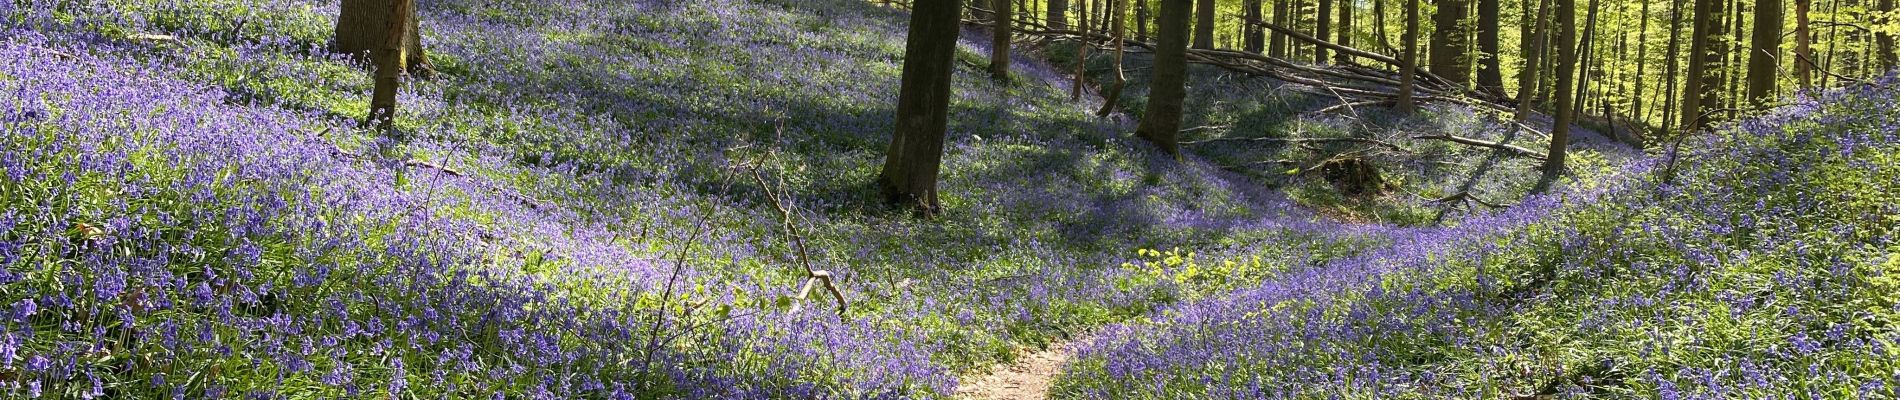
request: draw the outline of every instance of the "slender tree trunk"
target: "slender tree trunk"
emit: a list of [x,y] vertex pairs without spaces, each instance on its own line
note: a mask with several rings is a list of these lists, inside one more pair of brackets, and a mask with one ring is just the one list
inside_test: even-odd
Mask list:
[[1150,19],[1149,9],[1147,5],[1150,0],[1133,0],[1135,3],[1135,17],[1136,41],[1141,42],[1149,42],[1149,36],[1147,26]]
[[[1332,0],[1317,0],[1317,11],[1314,37],[1324,40],[1330,36],[1331,17],[1333,2]],[[1313,64],[1326,64],[1329,60],[1328,59],[1327,49],[1322,46],[1315,46],[1314,59]]]
[[[1088,49],[1091,47],[1085,43],[1077,47],[1077,55],[1072,86],[1072,101],[1079,101],[1086,85],[1086,65],[1088,54]],[[1080,8],[1078,11],[1079,24],[1086,33],[1089,22],[1088,0],[1081,0],[1078,4]]]
[[[384,48],[391,16],[388,11],[398,6],[399,0],[343,0],[334,29],[332,51],[357,57],[373,57],[370,53]],[[405,22],[404,31],[406,46],[404,50],[408,72],[419,77],[430,77],[434,71],[426,56],[419,34],[414,4],[409,4],[407,14],[395,16]]]
[[1724,102],[1722,107],[1726,109],[1738,109],[1746,98],[1743,92],[1743,78],[1746,74],[1748,50],[1745,46],[1744,21],[1745,12],[1742,7],[1748,4],[1740,0],[1730,0],[1729,9],[1732,17],[1725,33],[1729,38],[1730,49],[1724,53],[1728,57],[1722,65],[1735,66],[1733,71],[1725,71],[1727,79],[1723,98]]
[[1157,46],[1153,64],[1153,76],[1150,82],[1150,98],[1137,130],[1137,135],[1154,143],[1169,155],[1179,157],[1178,137],[1184,105],[1186,73],[1186,53],[1193,0],[1161,0]]
[[1794,0],[1796,17],[1796,45],[1794,57],[1796,78],[1800,88],[1807,88],[1812,86],[1812,73],[1814,58],[1812,50],[1813,36],[1810,24],[1809,11],[1811,7],[1812,0]]
[[[1269,49],[1271,56],[1277,58],[1288,58],[1289,54],[1288,46],[1290,38],[1282,33],[1276,32],[1272,34]],[[1274,0],[1274,13],[1273,17],[1276,24],[1282,26],[1292,26],[1291,21],[1289,0]]]
[[[1260,53],[1265,50],[1266,44],[1264,29],[1252,24],[1243,24],[1243,33],[1244,39],[1243,50],[1250,53]],[[1243,5],[1243,12],[1246,19],[1251,20],[1263,20],[1263,0],[1246,0]]]
[[1407,0],[1406,9],[1406,25],[1402,40],[1403,46],[1400,70],[1401,74],[1401,82],[1394,109],[1401,114],[1409,115],[1415,112],[1416,107],[1413,96],[1416,77],[1419,35],[1419,0]]
[[1437,0],[1438,7],[1433,16],[1434,28],[1429,47],[1429,72],[1462,87],[1469,84],[1471,71],[1469,58],[1466,54],[1468,33],[1463,23],[1468,5],[1465,0]]
[[1124,45],[1123,37],[1125,30],[1126,0],[1111,0],[1110,13],[1110,28],[1113,39],[1113,63],[1110,77],[1111,81],[1106,94],[1103,106],[1097,113],[1098,117],[1105,117],[1112,113],[1117,106],[1126,82],[1123,65]]
[[1660,83],[1664,88],[1664,102],[1660,124],[1663,132],[1668,132],[1675,123],[1675,113],[1678,108],[1677,89],[1679,85],[1678,75],[1680,60],[1686,58],[1693,58],[1693,55],[1686,57],[1682,56],[1680,52],[1682,25],[1685,20],[1685,10],[1684,3],[1690,0],[1671,0],[1671,23],[1664,77]]
[[1752,49],[1749,62],[1747,98],[1756,104],[1763,104],[1770,100],[1774,94],[1778,74],[1777,70],[1782,33],[1781,28],[1783,13],[1781,9],[1781,0],[1758,0],[1755,5],[1753,34],[1751,39]]
[[1571,126],[1577,114],[1571,106],[1570,90],[1577,63],[1577,34],[1575,24],[1575,7],[1574,0],[1557,0],[1555,12],[1555,24],[1557,31],[1557,53],[1555,116],[1551,139],[1543,167],[1543,177],[1540,181],[1538,192],[1545,191],[1563,172],[1567,156],[1567,148]]
[[915,0],[908,34],[896,116],[896,127],[879,180],[881,188],[887,202],[913,207],[926,215],[933,215],[942,211],[937,194],[937,184],[947,121],[959,28],[960,0]]
[[1195,20],[1193,46],[1197,49],[1214,49],[1214,37],[1216,22],[1216,13],[1215,0],[1197,0],[1195,7]]
[[1397,49],[1390,43],[1386,25],[1385,12],[1383,4],[1386,0],[1372,0],[1374,21],[1375,28],[1381,51],[1390,52],[1396,52]]
[[370,52],[374,62],[374,81],[369,118],[370,124],[392,135],[396,135],[393,129],[397,104],[396,97],[401,83],[401,79],[407,68],[408,53],[415,12],[413,0],[396,0],[387,2],[385,25],[382,30],[383,42]]
[[1518,103],[1515,118],[1518,122],[1527,121],[1534,108],[1536,94],[1541,83],[1540,67],[1544,61],[1541,59],[1546,52],[1546,41],[1549,36],[1550,26],[1549,20],[1551,9],[1549,0],[1539,0],[1534,21],[1527,23],[1527,32],[1532,32],[1524,36],[1523,41],[1526,55],[1524,66],[1519,73],[1519,82]]
[[1010,52],[1011,47],[1013,19],[1009,0],[993,0],[995,10],[994,17],[996,22],[993,31],[993,44],[991,61],[988,70],[992,77],[997,80],[1008,80],[1009,76]]
[[[1352,35],[1354,31],[1353,17],[1355,13],[1356,3],[1352,0],[1342,0],[1339,4],[1338,37],[1337,44],[1346,47],[1352,47]],[[1352,60],[1352,56],[1343,52],[1338,53],[1336,62],[1340,64],[1351,64]]]
[[1477,73],[1477,86],[1480,91],[1491,95],[1502,96],[1505,92],[1501,68],[1500,39],[1500,5],[1498,0],[1478,0],[1476,30],[1479,57],[1481,57]]
[[1647,43],[1647,30],[1650,18],[1650,0],[1641,0],[1637,43],[1636,68],[1631,111],[1634,117],[1644,129],[1648,127],[1648,115],[1644,109],[1645,99],[1644,94],[1645,90],[1646,68],[1648,62]]
[[[1592,65],[1596,64],[1594,46],[1595,42],[1597,17],[1600,4],[1600,0],[1591,0],[1587,13],[1586,21],[1581,39],[1582,43],[1579,47],[1581,60],[1574,59],[1569,61],[1579,63],[1575,87],[1575,92],[1572,102],[1574,108],[1573,112],[1579,114],[1585,109],[1582,105],[1587,99],[1589,79]],[[1558,62],[1565,62],[1561,58]]]

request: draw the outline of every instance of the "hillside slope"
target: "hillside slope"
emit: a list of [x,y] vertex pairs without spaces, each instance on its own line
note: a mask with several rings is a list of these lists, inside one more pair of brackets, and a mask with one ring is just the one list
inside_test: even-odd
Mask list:
[[[358,65],[323,52],[334,1],[10,1],[6,2],[0,96],[5,96],[4,275],[4,390],[11,396],[607,397],[927,397],[951,393],[957,376],[1084,329],[1348,254],[1359,244],[1379,241],[1380,227],[1330,224],[1240,177],[1197,161],[1178,164],[1121,135],[1125,123],[1095,119],[1065,99],[1047,67],[1023,63],[1024,83],[1003,87],[960,67],[943,185],[948,217],[921,222],[878,207],[869,185],[884,145],[902,45],[902,16],[854,1],[423,1],[424,34],[441,74],[402,94],[397,126],[414,140],[394,143],[353,127],[365,111],[368,82]],[[824,298],[791,299],[804,274],[767,191],[786,199],[815,267],[836,273],[850,309],[840,320]],[[1171,247],[1194,247],[1218,266],[1193,271],[1123,263]],[[979,60],[982,48],[966,44],[963,59]]]

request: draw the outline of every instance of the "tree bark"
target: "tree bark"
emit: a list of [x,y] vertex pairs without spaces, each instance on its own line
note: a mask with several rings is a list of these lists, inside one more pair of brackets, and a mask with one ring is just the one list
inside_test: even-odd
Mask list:
[[1551,9],[1549,0],[1541,0],[1537,3],[1536,20],[1528,25],[1530,34],[1523,38],[1524,47],[1527,55],[1519,76],[1518,106],[1516,112],[1515,121],[1526,122],[1534,109],[1535,97],[1542,80],[1538,68],[1544,63],[1541,59],[1546,52],[1546,40],[1549,36],[1550,27],[1549,18]]
[[[1273,0],[1273,23],[1282,27],[1288,27],[1288,23],[1292,23],[1288,3],[1291,0]],[[1273,42],[1267,46],[1267,53],[1278,59],[1286,59],[1286,34],[1281,34],[1281,32],[1273,32]]]
[[1149,36],[1147,27],[1150,20],[1150,13],[1147,5],[1150,0],[1133,0],[1135,3],[1135,17],[1136,41],[1141,42],[1149,42]]
[[1124,45],[1123,36],[1125,31],[1126,7],[1126,0],[1111,0],[1109,12],[1110,26],[1114,49],[1112,70],[1110,74],[1111,81],[1106,94],[1103,106],[1097,113],[1098,117],[1105,117],[1112,113],[1117,106],[1126,82],[1123,65]]
[[1470,83],[1471,67],[1466,52],[1468,32],[1465,31],[1463,23],[1468,5],[1465,0],[1437,0],[1438,6],[1433,18],[1434,27],[1427,57],[1430,59],[1428,70],[1433,74],[1451,81],[1455,85],[1464,86]]
[[1200,49],[1214,49],[1214,39],[1216,11],[1215,0],[1197,0],[1195,5],[1194,16],[1195,21],[1194,30],[1193,48]]
[[[1336,43],[1345,47],[1351,47],[1354,28],[1353,18],[1356,4],[1353,0],[1342,0],[1338,6],[1339,11],[1338,28],[1338,39]],[[1340,64],[1350,64],[1352,60],[1350,55],[1345,53],[1338,53],[1336,56],[1336,62]]]
[[1562,174],[1567,157],[1570,128],[1575,119],[1576,114],[1571,106],[1570,89],[1577,64],[1577,56],[1574,0],[1557,0],[1554,25],[1558,31],[1556,47],[1557,51],[1555,115],[1549,146],[1543,167],[1543,178],[1539,185],[1540,192],[1547,188]]
[[415,9],[413,0],[394,0],[386,3],[384,26],[382,30],[382,41],[370,53],[374,63],[374,83],[368,122],[377,128],[394,135],[393,127],[397,103],[396,98],[407,63],[407,49],[409,49]]
[[1385,11],[1383,5],[1386,0],[1372,0],[1374,21],[1376,32],[1379,41],[1380,51],[1391,52],[1395,52],[1395,49],[1390,42],[1385,19]]
[[[1895,35],[1884,29],[1877,30],[1875,38],[1878,53],[1877,57],[1882,74],[1895,67],[1900,61],[1900,54],[1896,54]],[[1895,7],[1894,0],[1876,0],[1876,10],[1882,15],[1875,22],[1875,26],[1885,27],[1893,23],[1892,13]]]
[[1682,104],[1682,130],[1693,130],[1703,128],[1708,121],[1702,114],[1704,106],[1716,106],[1720,105],[1721,77],[1719,73],[1724,56],[1721,43],[1722,0],[1694,0],[1696,5],[1695,16],[1695,26],[1692,31],[1690,58]]
[[1047,5],[1045,25],[1058,30],[1068,29],[1068,22],[1066,12],[1069,7],[1068,0],[1048,0]]
[[1500,39],[1500,5],[1498,0],[1479,0],[1477,8],[1477,18],[1476,22],[1478,49],[1480,59],[1477,80],[1478,90],[1502,97],[1505,92],[1501,68]]
[[[1254,53],[1261,53],[1266,48],[1264,29],[1250,24],[1243,26],[1243,50]],[[1246,0],[1243,5],[1243,12],[1247,20],[1259,20],[1264,19],[1262,13],[1264,0]]]
[[[332,51],[361,59],[375,57],[369,53],[382,49],[387,41],[387,32],[392,19],[391,10],[399,6],[399,0],[343,0],[334,29]],[[405,24],[403,31],[408,72],[424,78],[433,74],[432,65],[428,61],[420,39],[414,4],[409,4],[407,14],[397,15]]]
[[904,67],[896,112],[895,130],[879,180],[881,189],[887,202],[912,207],[926,215],[934,215],[942,211],[937,194],[937,184],[947,120],[960,19],[960,0],[915,0],[906,45]]
[[[1085,84],[1086,63],[1090,46],[1085,43],[1077,47],[1077,54],[1072,86],[1071,101],[1079,101],[1084,90]],[[1088,0],[1079,0],[1078,6],[1080,7],[1078,11],[1079,24],[1083,33],[1088,33],[1089,22]]]
[[[1663,79],[1660,83],[1664,86],[1664,103],[1661,108],[1663,113],[1659,122],[1663,132],[1667,132],[1676,122],[1675,113],[1679,106],[1677,96],[1679,84],[1677,79],[1681,59],[1680,46],[1685,10],[1683,6],[1688,0],[1671,0],[1671,16],[1670,37],[1668,43],[1667,60]],[[1795,0],[1798,2],[1807,0]]]
[[1795,72],[1797,81],[1801,88],[1812,87],[1812,72],[1814,57],[1812,50],[1812,31],[1810,25],[1809,12],[1812,0],[1794,0],[1796,17],[1796,46],[1794,56],[1795,60]]
[[[1317,0],[1317,12],[1314,36],[1323,40],[1330,36],[1331,15],[1333,0]],[[1320,65],[1326,64],[1328,61],[1327,49],[1323,46],[1315,46],[1313,62]]]
[[1753,34],[1751,40],[1752,48],[1749,60],[1747,98],[1758,105],[1766,103],[1774,95],[1777,78],[1777,70],[1782,33],[1781,28],[1783,13],[1781,9],[1781,0],[1758,0],[1755,5]]
[[1395,104],[1395,108],[1398,113],[1408,115],[1414,113],[1416,108],[1414,94],[1416,84],[1419,28],[1419,0],[1407,0],[1406,11],[1407,15],[1406,20],[1405,31],[1402,38],[1403,46],[1400,69],[1401,75],[1401,82]]
[[1636,119],[1646,128],[1647,124],[1647,114],[1644,107],[1645,102],[1644,91],[1645,93],[1646,68],[1648,59],[1647,46],[1647,29],[1649,25],[1650,5],[1650,0],[1641,0],[1639,30],[1638,30],[1635,80],[1631,111]]
[[993,39],[991,59],[988,71],[995,80],[1005,80],[1009,79],[1010,50],[1011,46],[1013,18],[1009,0],[993,0],[994,11],[993,16],[996,22],[993,28]]
[[1178,135],[1184,106],[1186,71],[1186,51],[1193,0],[1162,0],[1158,28],[1158,41],[1153,64],[1154,68],[1148,104],[1137,130],[1137,135],[1154,143],[1169,155],[1179,157]]
[[[1590,81],[1591,66],[1597,64],[1594,50],[1597,18],[1600,0],[1590,0],[1585,23],[1583,27],[1584,31],[1580,37],[1581,43],[1579,47],[1579,59],[1571,61],[1578,63],[1577,75],[1574,87],[1575,93],[1572,101],[1575,114],[1581,114],[1584,109],[1583,104],[1588,98],[1588,92],[1587,88]],[[1564,62],[1560,58],[1559,62]]]

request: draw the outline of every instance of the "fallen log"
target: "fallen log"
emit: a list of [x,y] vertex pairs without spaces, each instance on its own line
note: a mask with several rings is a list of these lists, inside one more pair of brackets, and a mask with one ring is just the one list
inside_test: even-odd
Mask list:
[[1546,156],[1543,154],[1529,149],[1514,145],[1446,134],[1440,135],[1422,135],[1412,136],[1411,139],[1430,140],[1443,140],[1461,144],[1496,149],[1505,151],[1537,160],[1544,160]]

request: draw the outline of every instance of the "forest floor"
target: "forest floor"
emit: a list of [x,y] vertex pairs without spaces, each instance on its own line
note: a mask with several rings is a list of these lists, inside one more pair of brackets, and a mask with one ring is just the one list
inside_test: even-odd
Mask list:
[[998,366],[985,375],[968,377],[957,387],[957,398],[971,400],[1043,399],[1070,358],[1074,341],[1057,343],[1038,351],[1027,351],[1012,363]]

